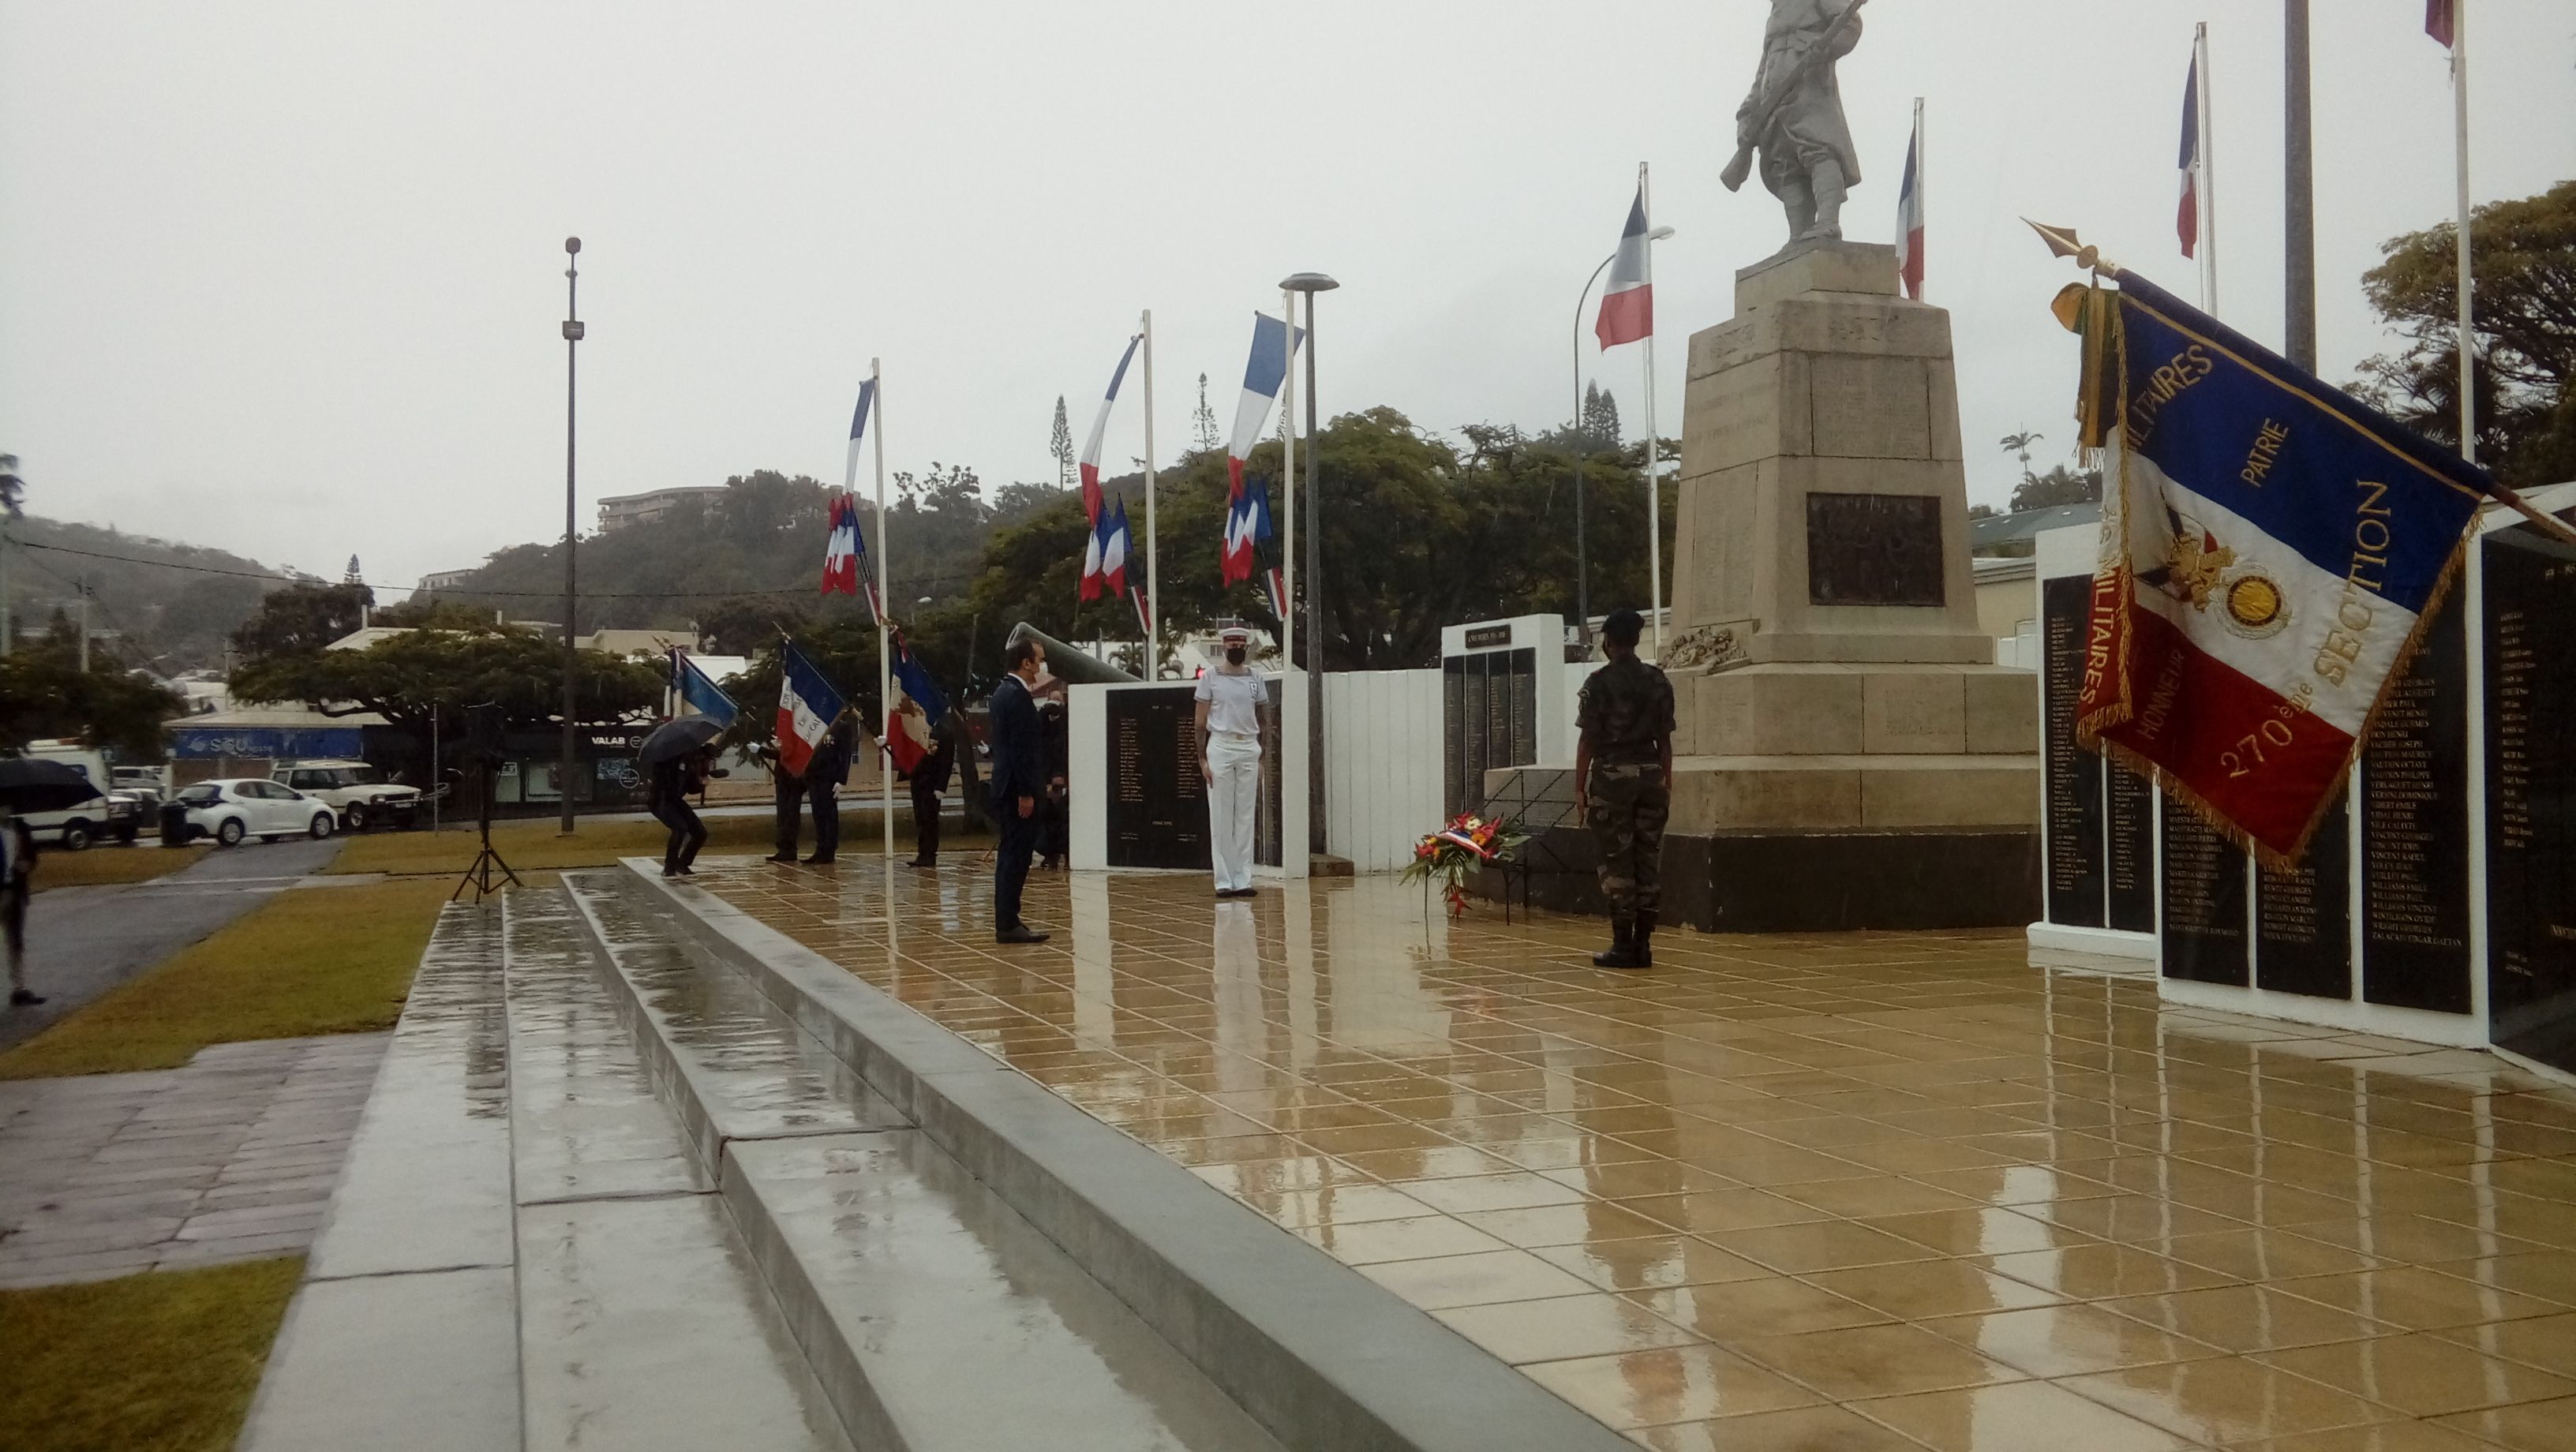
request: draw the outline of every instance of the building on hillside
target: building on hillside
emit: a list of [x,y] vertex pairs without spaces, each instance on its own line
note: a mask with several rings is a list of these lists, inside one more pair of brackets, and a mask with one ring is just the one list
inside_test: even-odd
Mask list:
[[632,525],[654,522],[666,516],[688,499],[710,500],[725,493],[725,486],[676,487],[634,494],[601,498],[597,505],[598,530],[603,533]]
[[2042,531],[2099,522],[2102,508],[2097,500],[1987,516],[1970,521],[1972,554],[1979,556],[2028,556],[2033,553],[2037,534]]
[[417,593],[431,594],[458,589],[477,572],[473,568],[426,573],[419,578],[416,588]]
[[695,632],[664,630],[603,628],[579,640],[581,648],[622,656],[640,654],[665,655],[674,648],[696,652],[701,640]]

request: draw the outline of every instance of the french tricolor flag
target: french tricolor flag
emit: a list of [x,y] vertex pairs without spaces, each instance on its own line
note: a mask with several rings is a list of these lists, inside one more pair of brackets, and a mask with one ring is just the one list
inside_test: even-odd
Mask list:
[[[1261,441],[1264,421],[1284,386],[1291,348],[1288,325],[1281,320],[1256,312],[1255,332],[1228,452],[1229,498],[1239,500],[1244,489],[1244,471],[1250,450]],[[1304,333],[1301,328],[1297,334],[1300,344]]]
[[829,505],[827,545],[820,589],[822,593],[858,594],[865,549],[859,530],[854,496],[846,491],[834,496]]
[[1266,483],[1256,480],[1237,491],[1228,511],[1221,557],[1221,583],[1228,585],[1250,580],[1256,571],[1256,546],[1273,537]]
[[1100,479],[1100,460],[1107,424],[1125,374],[1142,340],[1142,333],[1131,337],[1110,382],[1079,459],[1078,468],[1082,498],[1087,521],[1096,528],[1101,518],[1102,497]]
[[1922,126],[1918,106],[1918,114],[1905,165],[1899,200],[1896,244],[1899,273],[1908,299],[1920,301],[1923,295],[1925,260],[1925,211],[1921,162],[1923,145]]
[[791,641],[782,642],[781,694],[776,719],[776,748],[781,762],[789,773],[800,778],[834,721],[844,709],[845,700],[824,675],[820,668]]
[[1113,508],[1101,513],[1088,536],[1079,596],[1084,602],[1106,597],[1114,598],[1126,594],[1126,570],[1131,541],[1122,497]]
[[1596,335],[1603,349],[1645,339],[1653,333],[1652,289],[1647,270],[1648,227],[1645,192],[1641,182],[1617,250],[1596,322]]
[[2196,51],[2188,73],[2183,110],[2179,160],[2180,182],[2177,228],[2182,256],[2189,258],[2195,257],[2200,233],[2200,177],[2202,162],[2200,143],[2200,80],[2198,72],[2198,56]]

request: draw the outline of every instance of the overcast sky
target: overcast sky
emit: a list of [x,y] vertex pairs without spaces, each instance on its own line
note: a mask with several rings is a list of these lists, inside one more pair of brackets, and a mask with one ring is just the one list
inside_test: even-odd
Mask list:
[[[1329,271],[1317,352],[1327,412],[1388,403],[1433,430],[1481,420],[1545,428],[1571,412],[1577,288],[1617,241],[1640,160],[1653,164],[1655,220],[1680,229],[1657,253],[1661,431],[1678,436],[1685,335],[1729,316],[1733,272],[1776,248],[1785,224],[1758,182],[1731,196],[1717,184],[1768,6],[1755,0],[1038,4],[139,4],[5,1],[0,29],[0,450],[21,454],[32,508],[335,574],[350,553],[390,586],[562,528],[564,235],[582,236],[580,496],[585,529],[597,498],[771,467],[837,479],[854,387],[881,354],[889,468],[970,463],[988,483],[1055,477],[1046,442],[1053,400],[1067,396],[1077,439],[1141,308],[1155,311],[1158,454],[1185,446],[1199,372],[1229,422],[1253,313],[1292,270]],[[2045,465],[2070,436],[2073,351],[2044,304],[2068,278],[2014,219],[2062,222],[2186,296],[2196,284],[2173,239],[2178,110],[2193,20],[2212,17],[2222,314],[2263,341],[2281,336],[2281,8],[2264,0],[1876,0],[1841,81],[1866,174],[1845,215],[1849,237],[1889,241],[1912,98],[1929,104],[1929,299],[1954,313],[1972,499],[2001,503],[2015,472],[1994,439],[2035,427]],[[2451,99],[2443,51],[2422,33],[2423,0],[2319,0],[2315,21],[2320,350],[2330,379],[2386,345],[2358,294],[2382,240],[2451,215]],[[2576,7],[2563,0],[2470,0],[2475,197],[2523,197],[2576,173]],[[1642,428],[1641,348],[1598,354],[1581,358]],[[1132,376],[1106,450],[1113,466],[1143,452],[1139,381]]]

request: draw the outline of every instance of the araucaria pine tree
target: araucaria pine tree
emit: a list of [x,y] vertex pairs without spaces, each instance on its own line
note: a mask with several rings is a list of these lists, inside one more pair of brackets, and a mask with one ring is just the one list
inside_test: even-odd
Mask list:
[[1059,489],[1071,488],[1074,462],[1074,449],[1064,397],[1060,394],[1055,404],[1049,450],[1059,466]]

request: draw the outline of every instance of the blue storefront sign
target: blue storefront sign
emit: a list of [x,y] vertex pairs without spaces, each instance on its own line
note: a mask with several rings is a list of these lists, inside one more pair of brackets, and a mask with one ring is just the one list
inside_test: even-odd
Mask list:
[[232,758],[301,759],[356,759],[362,756],[363,726],[298,727],[194,727],[176,723],[168,728],[171,756],[183,760]]

